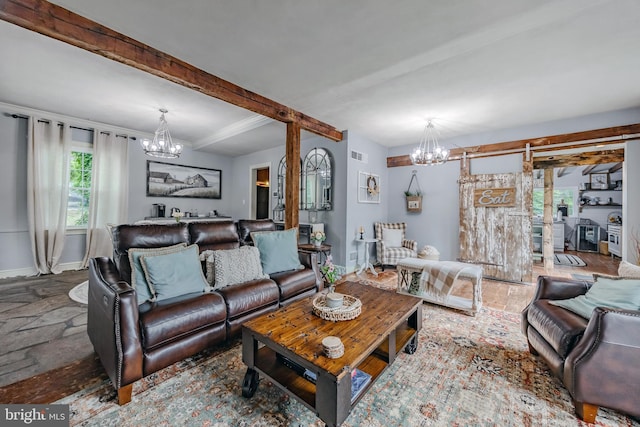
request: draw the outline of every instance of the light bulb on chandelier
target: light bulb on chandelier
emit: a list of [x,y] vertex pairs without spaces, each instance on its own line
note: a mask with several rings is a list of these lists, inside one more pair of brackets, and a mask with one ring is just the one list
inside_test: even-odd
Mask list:
[[429,120],[425,128],[419,144],[410,156],[413,164],[421,166],[443,164],[448,160],[449,154],[449,150],[443,148],[439,145],[435,129],[431,120]]

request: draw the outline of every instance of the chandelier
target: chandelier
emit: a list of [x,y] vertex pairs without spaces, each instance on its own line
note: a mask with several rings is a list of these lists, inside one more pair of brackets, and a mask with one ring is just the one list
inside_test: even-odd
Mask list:
[[154,135],[153,141],[149,141],[147,138],[141,140],[141,145],[145,153],[150,156],[165,158],[179,158],[183,148],[181,144],[174,144],[171,137],[166,119],[163,115],[169,111],[165,109],[160,109],[161,114],[159,125]]
[[448,160],[449,154],[449,150],[444,149],[439,145],[434,127],[430,119],[426,125],[419,145],[414,150],[410,156],[413,164],[422,166],[426,165],[443,164]]

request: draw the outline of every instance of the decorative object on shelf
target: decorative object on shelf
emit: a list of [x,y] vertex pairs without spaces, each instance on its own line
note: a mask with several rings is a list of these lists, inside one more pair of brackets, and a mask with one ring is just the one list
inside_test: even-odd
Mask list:
[[179,223],[184,216],[185,214],[184,212],[176,211],[177,212],[173,212],[171,216],[175,218],[176,222]]
[[324,320],[334,321],[332,322],[351,320],[356,318],[361,314],[362,308],[362,303],[358,298],[348,295],[343,295],[343,302],[342,306],[334,308],[328,307],[326,301],[326,295],[322,294],[314,298],[312,305],[313,305],[313,313]]
[[425,128],[419,144],[410,156],[413,164],[422,166],[429,165],[436,165],[445,163],[448,159],[449,155],[449,150],[444,149],[439,145],[435,129],[431,120],[429,120]]
[[313,231],[310,236],[310,240],[315,246],[319,246],[323,243],[322,242],[326,240],[326,235],[323,231],[317,230],[319,231]]
[[601,173],[590,173],[590,183],[591,189],[596,189],[605,190],[609,189],[609,172],[605,172]]
[[323,338],[322,342],[324,353],[327,357],[333,359],[341,357],[344,353],[344,346],[342,342],[339,337],[331,336]]
[[161,114],[159,126],[155,132],[152,142],[145,138],[141,139],[141,145],[145,153],[150,156],[164,158],[178,158],[182,151],[182,145],[173,143],[169,130],[167,122],[164,115],[169,111],[165,109],[160,109]]
[[364,236],[364,227],[362,226],[359,227],[360,240],[363,240]]
[[380,177],[376,174],[360,171],[358,173],[358,203],[380,203]]
[[[422,194],[418,179],[417,178],[417,170],[413,170],[411,179],[408,188],[405,192],[406,204],[407,211],[410,212],[420,213],[422,209]],[[416,186],[416,190],[412,192],[411,187],[415,179]]]

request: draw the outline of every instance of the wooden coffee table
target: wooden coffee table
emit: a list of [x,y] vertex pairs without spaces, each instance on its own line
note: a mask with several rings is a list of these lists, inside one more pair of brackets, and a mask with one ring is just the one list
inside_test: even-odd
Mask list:
[[[358,297],[362,303],[362,313],[354,320],[333,322],[322,319],[312,313],[312,303],[314,296],[293,303],[274,312],[266,314],[244,323],[242,327],[243,361],[248,367],[243,383],[243,396],[252,397],[258,386],[259,372],[314,412],[329,426],[339,426],[347,417],[352,409],[380,375],[393,363],[398,353],[403,349],[411,355],[417,348],[417,335],[422,325],[422,300],[413,296],[403,295],[351,282],[337,285],[336,292]],[[371,375],[372,380],[355,401],[351,403],[351,373],[356,368]],[[336,359],[330,359],[323,354],[322,339],[328,336],[340,337],[345,348],[344,355]],[[300,368],[316,375],[315,383],[301,374]]]

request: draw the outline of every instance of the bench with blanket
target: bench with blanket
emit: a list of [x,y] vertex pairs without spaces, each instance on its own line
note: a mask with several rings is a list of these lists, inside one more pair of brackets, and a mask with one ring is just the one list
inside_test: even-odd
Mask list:
[[[482,278],[482,268],[472,264],[450,261],[442,261],[413,258],[405,258],[398,261],[397,265],[398,277],[397,292],[405,294],[417,296],[426,301],[440,305],[465,311],[474,316],[480,309],[482,304],[481,290]],[[471,299],[450,295],[454,284],[457,279],[467,279],[471,281],[473,289]]]

